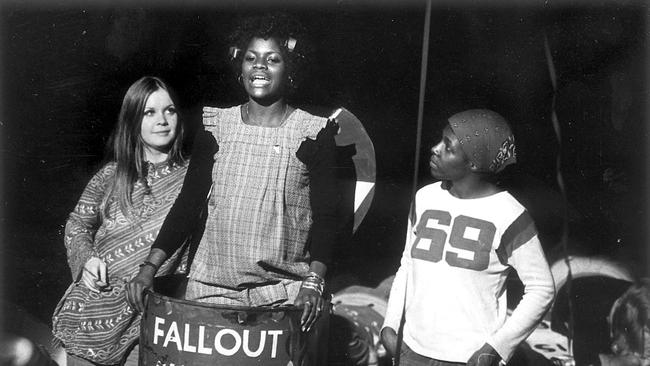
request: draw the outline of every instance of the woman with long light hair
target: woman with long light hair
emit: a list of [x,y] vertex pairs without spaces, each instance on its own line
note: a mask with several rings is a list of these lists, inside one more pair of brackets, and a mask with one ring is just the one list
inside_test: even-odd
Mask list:
[[[137,364],[137,352],[134,348],[139,335],[140,315],[129,306],[125,296],[126,282],[138,273],[139,265],[144,261],[170,208],[180,191],[187,168],[187,162],[183,155],[183,128],[172,92],[168,85],[159,78],[146,76],[133,83],[125,94],[117,123],[108,144],[109,160],[91,179],[67,221],[64,240],[73,281],[56,308],[53,318],[53,334],[65,347],[69,365],[96,365]],[[160,268],[158,276],[185,270],[185,246],[180,246]]]

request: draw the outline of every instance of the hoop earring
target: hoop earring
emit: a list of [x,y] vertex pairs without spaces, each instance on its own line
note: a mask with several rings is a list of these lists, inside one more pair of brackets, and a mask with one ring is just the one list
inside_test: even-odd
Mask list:
[[288,76],[288,81],[289,85],[291,88],[295,88],[295,85],[294,80],[292,76]]
[[243,78],[242,74],[239,74],[237,78],[238,81],[240,85],[243,85]]

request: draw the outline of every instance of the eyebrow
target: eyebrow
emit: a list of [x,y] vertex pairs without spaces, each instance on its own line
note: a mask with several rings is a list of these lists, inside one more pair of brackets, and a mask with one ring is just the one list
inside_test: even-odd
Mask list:
[[247,52],[245,53],[251,53],[257,55],[266,55],[277,54],[282,55],[281,51],[279,51],[271,50],[263,52],[259,52],[249,49],[245,51]]
[[[175,103],[170,103],[170,104],[163,106],[162,109],[166,109],[170,107],[175,107]],[[147,110],[152,109],[156,109],[156,107],[152,106],[145,106],[144,109]]]

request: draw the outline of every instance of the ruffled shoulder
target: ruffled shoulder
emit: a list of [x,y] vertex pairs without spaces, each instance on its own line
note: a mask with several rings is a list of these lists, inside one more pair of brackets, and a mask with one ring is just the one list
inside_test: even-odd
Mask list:
[[239,110],[240,106],[239,105],[226,108],[209,107],[207,106],[203,108],[203,126],[216,126],[220,124],[227,123],[232,123],[236,122],[239,118]]
[[326,126],[327,122],[327,118],[313,115],[301,109],[296,109],[292,115],[292,119],[298,123],[298,126],[304,138],[308,138],[312,140],[316,140],[319,132]]

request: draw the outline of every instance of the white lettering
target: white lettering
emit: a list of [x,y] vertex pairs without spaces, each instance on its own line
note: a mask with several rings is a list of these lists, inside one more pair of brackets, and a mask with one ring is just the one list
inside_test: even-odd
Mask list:
[[158,344],[158,338],[164,336],[164,332],[161,328],[160,330],[160,325],[162,325],[165,323],[165,319],[157,317],[155,317],[154,335],[153,344]]
[[180,335],[178,329],[178,327],[175,321],[172,321],[171,325],[167,333],[167,335],[163,344],[163,347],[167,347],[169,342],[173,342],[177,344],[177,348],[180,352],[182,349],[182,347]]
[[250,357],[258,357],[263,351],[265,345],[266,335],[266,331],[260,331],[260,339],[258,349],[254,352],[250,350],[249,345],[249,330],[243,330],[243,345],[245,354]]
[[270,335],[274,338],[273,339],[271,351],[271,358],[275,358],[277,349],[278,337],[280,335],[282,335],[283,331],[281,330],[269,330],[268,333]]
[[184,340],[183,349],[185,352],[189,352],[196,353],[196,346],[192,346],[189,344],[190,332],[190,324],[185,324],[184,329]]
[[[180,323],[159,317],[155,317],[154,323],[153,344],[158,346],[162,342],[162,348],[173,347],[180,351],[208,355],[219,354],[225,356],[232,356],[238,353],[249,358],[258,358],[265,354],[272,359],[277,359],[281,338],[284,334],[284,330],[262,330],[217,328],[189,323]],[[214,346],[210,343],[214,333]],[[183,326],[182,335],[178,326]],[[199,331],[194,331],[197,326]],[[268,344],[270,351],[266,349]],[[267,340],[270,335],[271,339]]]
[[199,326],[199,333],[198,348],[198,352],[204,354],[211,355],[212,353],[212,349],[204,346],[205,337],[204,332],[205,334],[205,327],[203,326]]
[[[232,356],[240,349],[242,342],[241,336],[234,330],[230,329],[222,329],[216,334],[215,339],[215,348],[217,351],[219,353],[226,356]],[[235,345],[230,349],[223,347],[221,340],[224,334],[228,334],[232,335],[235,341]]]

